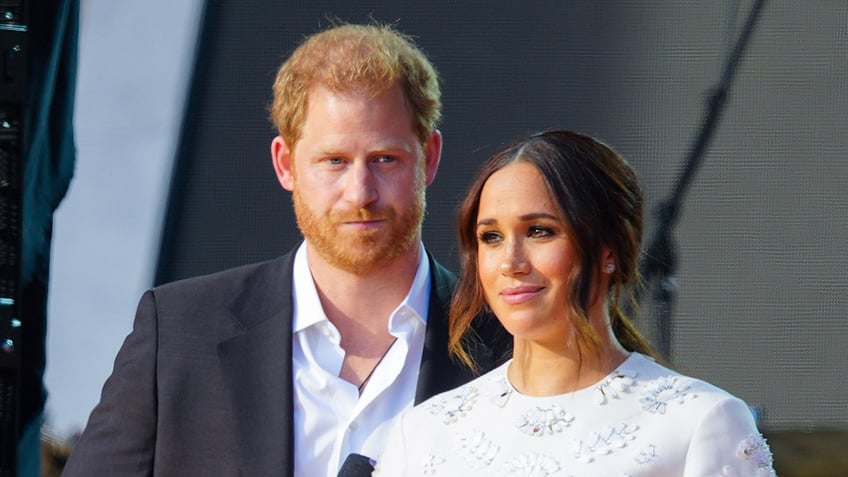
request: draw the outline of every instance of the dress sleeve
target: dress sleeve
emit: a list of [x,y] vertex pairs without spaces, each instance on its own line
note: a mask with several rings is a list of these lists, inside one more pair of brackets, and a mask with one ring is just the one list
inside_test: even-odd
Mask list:
[[719,402],[709,410],[695,427],[687,454],[684,473],[684,477],[775,477],[772,455],[768,445],[756,427],[752,413],[744,402],[734,397],[728,397]]
[[132,332],[128,335],[116,357],[112,373],[104,385],[100,401],[94,409],[83,433],[76,443],[63,472],[63,477],[102,475],[137,477],[152,475],[156,432],[156,378],[158,329],[155,299],[153,292],[148,290],[140,301],[135,318]]

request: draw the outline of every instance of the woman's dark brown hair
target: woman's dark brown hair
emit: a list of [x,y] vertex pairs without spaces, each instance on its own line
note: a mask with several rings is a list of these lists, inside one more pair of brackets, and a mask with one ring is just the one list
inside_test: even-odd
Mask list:
[[579,352],[597,350],[598,338],[588,322],[588,311],[593,299],[591,286],[597,280],[602,260],[602,247],[607,247],[614,260],[615,270],[612,274],[609,307],[611,325],[617,339],[628,350],[655,356],[654,351],[621,309],[623,295],[635,309],[634,287],[641,283],[637,265],[643,228],[643,195],[634,170],[616,151],[596,139],[573,131],[557,130],[539,133],[518,141],[499,151],[482,165],[459,209],[458,222],[461,267],[460,280],[450,310],[450,329],[449,346],[452,353],[471,367],[476,367],[463,345],[475,319],[485,314],[493,320],[478,278],[476,223],[482,189],[490,176],[510,163],[521,161],[535,166],[567,222],[569,238],[576,252],[579,264],[572,270],[568,302],[562,305],[570,308],[569,318],[573,325],[572,340]]

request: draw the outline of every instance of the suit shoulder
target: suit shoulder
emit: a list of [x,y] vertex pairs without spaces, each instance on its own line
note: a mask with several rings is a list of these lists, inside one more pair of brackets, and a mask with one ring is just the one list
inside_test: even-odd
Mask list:
[[279,286],[281,281],[286,278],[290,281],[291,253],[274,259],[240,266],[204,275],[179,280],[154,287],[152,292],[158,301],[169,301],[174,300],[183,301],[200,300],[211,302],[229,301],[246,290],[257,288],[264,289],[268,287]]

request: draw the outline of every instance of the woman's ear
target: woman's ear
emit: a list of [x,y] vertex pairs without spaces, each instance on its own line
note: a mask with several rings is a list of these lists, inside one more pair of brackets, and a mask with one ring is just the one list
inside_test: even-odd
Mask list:
[[606,274],[611,275],[616,271],[617,265],[615,257],[612,253],[610,248],[606,246],[601,246],[601,271]]

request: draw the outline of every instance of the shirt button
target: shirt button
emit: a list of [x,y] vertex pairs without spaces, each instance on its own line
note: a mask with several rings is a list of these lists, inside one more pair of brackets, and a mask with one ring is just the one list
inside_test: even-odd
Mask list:
[[355,432],[358,428],[358,424],[355,422],[353,422],[348,426],[350,431]]

